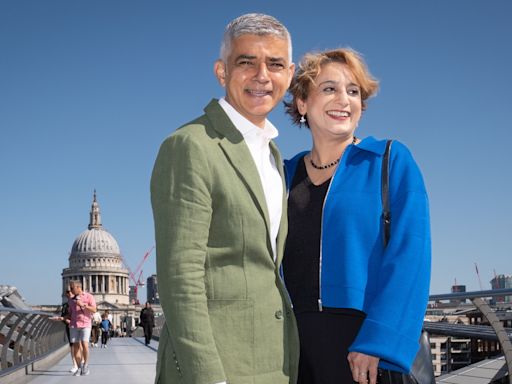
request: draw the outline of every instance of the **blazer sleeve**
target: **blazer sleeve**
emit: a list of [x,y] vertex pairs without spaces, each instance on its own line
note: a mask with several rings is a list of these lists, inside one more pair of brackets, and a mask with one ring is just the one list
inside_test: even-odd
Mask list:
[[419,347],[419,340],[429,293],[431,261],[431,242],[428,198],[421,173],[407,148],[398,142],[394,142],[391,150],[390,177],[391,231],[390,242],[383,250],[380,268],[377,279],[377,293],[365,309],[367,315],[355,340],[349,350],[381,357],[380,367],[405,372],[409,372]]
[[212,383],[227,380],[216,346],[208,313],[205,283],[205,263],[210,223],[212,215],[211,186],[211,179],[206,151],[193,137],[177,133],[165,140],[160,149],[153,171],[151,181],[151,198],[155,225],[157,268],[159,283],[159,294],[176,360],[180,367],[184,383]]

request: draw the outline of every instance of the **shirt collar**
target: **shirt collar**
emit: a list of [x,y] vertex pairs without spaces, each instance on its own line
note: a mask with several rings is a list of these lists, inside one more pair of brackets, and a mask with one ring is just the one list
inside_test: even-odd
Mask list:
[[367,151],[372,152],[379,155],[383,155],[385,151],[386,141],[387,140],[378,140],[371,136],[369,136],[362,140],[361,142],[354,146],[356,148]]
[[243,116],[225,100],[224,97],[219,100],[219,104],[223,109],[230,119],[234,125],[240,132],[244,138],[246,138],[251,135],[255,134],[264,138],[268,140],[272,140],[278,136],[278,131],[272,123],[267,119],[265,119],[265,125],[263,129],[257,126],[251,122]]

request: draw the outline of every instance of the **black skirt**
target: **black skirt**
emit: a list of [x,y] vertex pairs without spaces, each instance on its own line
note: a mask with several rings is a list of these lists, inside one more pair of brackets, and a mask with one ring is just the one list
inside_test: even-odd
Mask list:
[[306,312],[296,313],[300,342],[300,355],[298,384],[340,384],[353,383],[352,376],[348,360],[348,348],[353,342],[365,317],[364,313],[356,310],[343,310],[339,312],[333,312],[328,310],[321,312]]

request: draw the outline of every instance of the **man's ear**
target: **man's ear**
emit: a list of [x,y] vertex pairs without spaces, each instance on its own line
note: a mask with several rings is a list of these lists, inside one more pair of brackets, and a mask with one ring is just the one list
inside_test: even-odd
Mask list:
[[289,77],[288,86],[289,87],[293,78],[293,77],[295,70],[295,64],[293,63],[291,63],[288,69],[289,73]]
[[217,79],[222,86],[225,87],[226,67],[225,63],[220,59],[215,62],[214,67],[214,73]]

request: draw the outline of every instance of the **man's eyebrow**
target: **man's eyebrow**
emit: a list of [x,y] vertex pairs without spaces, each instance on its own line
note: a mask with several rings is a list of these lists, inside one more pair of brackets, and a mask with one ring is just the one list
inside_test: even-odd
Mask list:
[[269,60],[271,62],[280,62],[285,61],[285,58],[283,57],[270,57]]
[[237,61],[241,59],[245,59],[252,60],[256,59],[256,56],[250,55],[242,54],[237,57],[236,57],[235,61]]
[[[235,60],[236,61],[241,60],[239,59],[253,60],[257,59],[257,56],[254,55],[242,54],[238,56],[237,56]],[[285,61],[285,58],[283,57],[272,57],[268,58],[268,61],[273,62],[281,62]]]

